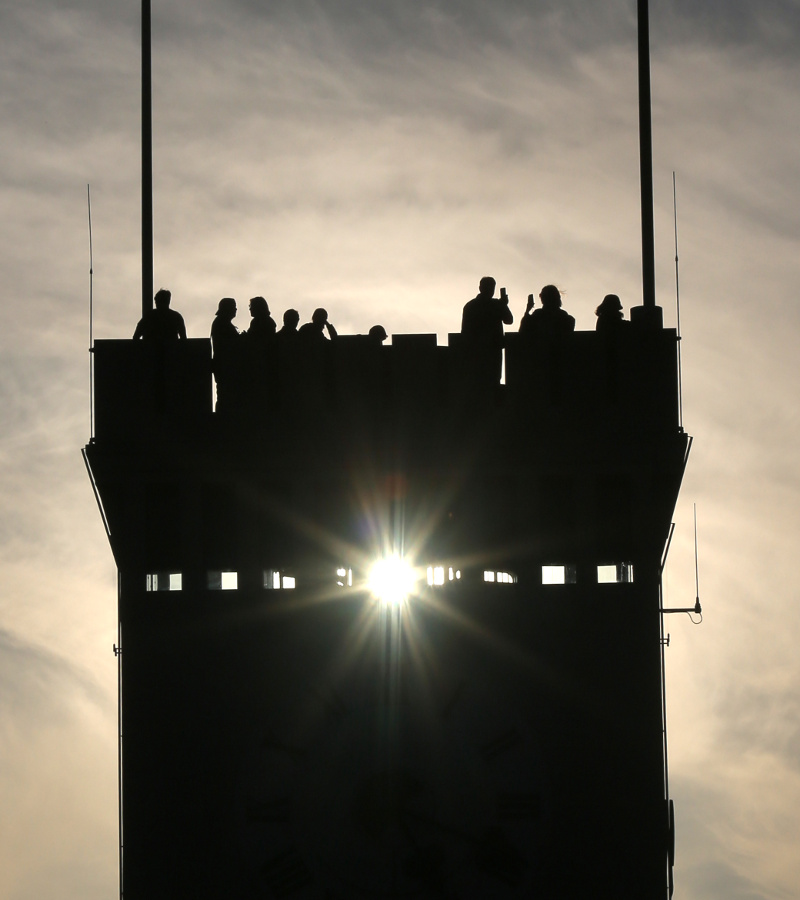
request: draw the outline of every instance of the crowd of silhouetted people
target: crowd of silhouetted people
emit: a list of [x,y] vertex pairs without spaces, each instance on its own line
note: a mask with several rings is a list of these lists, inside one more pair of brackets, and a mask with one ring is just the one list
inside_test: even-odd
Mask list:
[[[211,326],[212,364],[217,387],[217,410],[233,408],[241,395],[248,393],[255,399],[268,400],[263,394],[273,389],[281,372],[289,383],[309,372],[324,380],[330,345],[337,340],[337,331],[324,308],[316,308],[309,322],[300,326],[300,316],[296,309],[287,309],[278,328],[265,297],[255,296],[249,302],[250,322],[246,331],[241,331],[232,323],[238,312],[235,299],[227,297],[220,300]],[[496,280],[486,275],[480,280],[478,294],[463,306],[461,330],[463,344],[469,355],[471,373],[476,385],[497,386],[501,380],[504,327],[515,322],[505,287],[501,289],[499,298],[495,298]],[[557,346],[575,331],[575,319],[563,308],[561,291],[553,284],[543,286],[539,294],[540,306],[536,307],[534,294],[530,294],[519,325],[520,338],[533,346]],[[171,292],[161,288],[155,295],[153,308],[146,313],[135,327],[134,339],[161,342],[187,339],[183,316],[170,308]],[[606,335],[618,334],[629,326],[618,295],[608,293],[596,309],[597,331]],[[368,331],[371,342],[379,348],[389,336],[383,326],[375,325]]]

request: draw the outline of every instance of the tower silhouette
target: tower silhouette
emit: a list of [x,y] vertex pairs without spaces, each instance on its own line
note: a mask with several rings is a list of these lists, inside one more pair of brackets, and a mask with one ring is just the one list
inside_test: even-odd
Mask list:
[[[505,336],[505,385],[477,383],[474,354],[459,334],[440,347],[434,335],[394,335],[391,346],[360,336],[276,355],[272,365],[240,372],[228,385],[227,404],[213,412],[210,341],[98,341],[94,347],[94,436],[83,452],[119,572],[121,895],[130,900],[229,898],[582,898],[606,894],[633,900],[661,900],[671,894],[674,829],[666,770],[661,567],[689,447],[679,416],[677,333],[664,327],[654,294],[646,0],[639,0],[644,299],[627,329],[609,334],[579,332],[548,341]],[[152,292],[151,212],[143,203],[143,315]],[[144,99],[149,92],[149,0],[143,0]],[[149,195],[149,114],[143,116],[143,195]]]
[[[395,335],[391,346],[377,346],[366,337],[339,337],[323,370],[295,385],[292,406],[225,416],[213,413],[209,341],[192,339],[161,347],[134,341],[96,342],[95,439],[84,449],[119,571],[122,756],[123,885],[125,897],[587,897],[604,884],[619,897],[665,898],[669,879],[671,827],[666,786],[659,570],[689,444],[678,424],[676,333],[635,325],[613,339],[580,331],[556,347],[531,348],[517,335],[507,336],[505,385],[483,396],[468,390],[471,358],[456,334],[442,347],[433,335]],[[389,556],[415,567],[415,578],[390,597],[368,579],[372,564]]]

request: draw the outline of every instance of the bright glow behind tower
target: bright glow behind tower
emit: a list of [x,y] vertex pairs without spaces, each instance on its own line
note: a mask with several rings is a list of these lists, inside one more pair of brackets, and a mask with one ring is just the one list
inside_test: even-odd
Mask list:
[[373,565],[368,578],[368,585],[370,590],[380,601],[389,605],[398,605],[402,603],[413,589],[415,581],[415,573],[413,567],[401,557],[391,556],[380,560]]

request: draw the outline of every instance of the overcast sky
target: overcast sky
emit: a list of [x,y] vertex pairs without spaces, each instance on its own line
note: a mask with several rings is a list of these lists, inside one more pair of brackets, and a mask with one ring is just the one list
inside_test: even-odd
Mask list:
[[[206,336],[219,297],[265,295],[275,314],[295,306],[305,321],[322,304],[341,333],[363,332],[378,321],[390,332],[454,332],[481,275],[493,274],[508,290],[517,319],[529,293],[556,282],[580,330],[594,328],[593,309],[607,291],[618,292],[627,310],[641,302],[635,0],[420,0],[153,0],[155,286],[168,286],[192,336]],[[679,506],[666,580],[667,604],[682,607],[695,601],[691,503],[697,502],[703,625],[673,615],[667,656],[671,787],[677,810],[676,896],[682,900],[778,900],[800,897],[800,601],[797,570],[800,497],[797,347],[800,342],[800,2],[796,0],[651,0],[657,293],[668,326],[676,320],[672,172],[677,179],[685,427],[696,438]],[[0,7],[0,250],[4,311],[0,350],[0,895],[7,900],[107,900],[117,889],[115,570],[79,451],[89,438],[89,261],[86,184],[92,184],[95,338],[129,337],[140,314],[139,5],[99,0],[6,0]]]

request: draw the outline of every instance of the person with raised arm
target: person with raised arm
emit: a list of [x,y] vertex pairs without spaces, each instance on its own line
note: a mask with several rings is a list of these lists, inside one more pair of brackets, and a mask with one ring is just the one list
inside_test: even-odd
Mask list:
[[317,308],[312,315],[312,320],[299,328],[299,336],[301,340],[309,345],[317,345],[321,342],[326,342],[325,332],[327,332],[328,337],[331,341],[336,339],[337,335],[337,331],[333,325],[328,319],[328,312],[323,308]]
[[504,342],[504,325],[513,324],[513,317],[505,288],[501,289],[500,299],[494,299],[496,280],[488,275],[479,281],[479,291],[476,297],[466,303],[463,309],[461,331],[464,343],[474,356],[475,370],[480,381],[499,386],[502,370],[502,353]]
[[575,319],[563,309],[561,291],[554,285],[550,284],[543,287],[539,295],[542,304],[541,308],[534,309],[534,294],[529,295],[526,310],[521,320],[519,330],[526,338],[541,338],[549,340],[558,339],[573,333],[575,329]]

